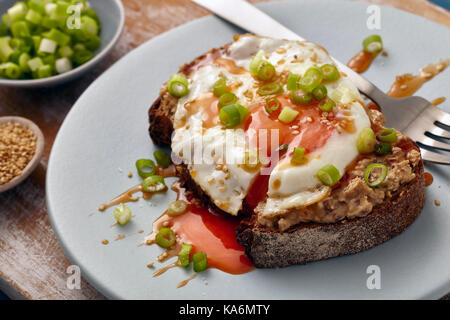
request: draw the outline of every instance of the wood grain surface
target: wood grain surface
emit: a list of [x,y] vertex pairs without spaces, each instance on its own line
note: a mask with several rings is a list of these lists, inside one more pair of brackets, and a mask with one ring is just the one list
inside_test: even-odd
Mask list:
[[[45,135],[46,143],[44,155],[38,167],[28,179],[16,188],[0,195],[0,289],[13,298],[40,299],[103,299],[105,298],[83,279],[80,290],[68,290],[66,284],[68,275],[66,271],[70,263],[65,256],[53,232],[47,214],[45,202],[45,176],[49,154],[56,134],[67,113],[80,95],[100,74],[126,53],[148,40],[172,28],[208,14],[205,10],[187,0],[122,0],[126,10],[126,26],[119,43],[109,58],[93,71],[78,80],[62,86],[49,89],[22,89],[0,88],[0,115],[15,115],[28,118],[37,123]],[[367,0],[367,2],[392,6],[420,15],[450,27],[450,13],[424,0]]]

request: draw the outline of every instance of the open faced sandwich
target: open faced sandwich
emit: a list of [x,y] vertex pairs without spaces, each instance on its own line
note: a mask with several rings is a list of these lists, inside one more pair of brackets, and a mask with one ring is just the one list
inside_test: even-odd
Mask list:
[[159,96],[149,110],[150,136],[157,145],[170,145],[177,163],[177,173],[185,187],[194,193],[198,199],[218,212],[243,218],[236,232],[236,238],[256,267],[288,266],[362,251],[382,243],[401,233],[420,213],[425,201],[424,170],[419,149],[410,139],[394,129],[384,127],[384,117],[376,107],[367,108],[354,84],[335,65],[324,48],[311,42],[299,42],[259,37],[247,34],[234,37],[234,42],[217,49],[213,49],[182,67],[162,88]]

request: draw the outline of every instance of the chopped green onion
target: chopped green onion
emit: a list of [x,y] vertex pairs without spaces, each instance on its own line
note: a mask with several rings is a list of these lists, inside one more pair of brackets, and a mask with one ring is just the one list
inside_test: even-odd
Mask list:
[[339,79],[340,75],[340,74],[336,66],[330,64],[326,64],[320,67],[320,68],[323,74],[323,79],[327,81],[334,81]]
[[321,101],[320,101],[318,105],[319,109],[323,111],[327,112],[331,111],[334,107],[336,105],[334,101],[330,99],[326,99]]
[[241,114],[236,104],[230,104],[232,105],[227,105],[221,108],[219,114],[219,118],[221,122],[225,127],[230,128],[235,126],[240,123],[241,119]]
[[207,256],[205,252],[198,252],[194,254],[192,258],[195,272],[201,272],[207,269]]
[[55,68],[58,73],[61,74],[69,71],[72,70],[72,65],[71,61],[66,56],[55,61]]
[[296,164],[301,164],[303,161],[304,155],[306,150],[304,149],[306,148],[295,147],[294,149],[293,156],[291,159],[291,163]]
[[168,215],[171,216],[178,216],[186,212],[187,207],[188,203],[182,200],[178,200],[169,204],[168,211]]
[[259,67],[263,60],[263,57],[265,54],[264,50],[260,50],[255,56],[252,60],[250,64],[249,69],[250,73],[254,76],[256,76],[258,72]]
[[37,25],[41,23],[43,17],[42,16],[40,13],[32,9],[29,9],[27,13],[25,19],[25,20],[30,22],[31,23],[35,25]]
[[377,137],[380,141],[392,143],[397,141],[397,135],[395,129],[384,129],[379,132],[378,131]]
[[251,169],[252,169],[256,168],[259,164],[260,161],[259,156],[259,152],[255,150],[251,150],[253,151],[249,151],[245,152],[244,158],[244,162],[245,166]]
[[69,44],[71,40],[70,36],[54,28],[53,28],[48,32],[46,32],[42,34],[44,37],[45,38],[55,41],[57,44],[61,46],[65,46]]
[[11,31],[14,37],[21,38],[30,36],[30,30],[28,25],[26,21],[17,21],[13,23],[11,27]]
[[381,37],[378,35],[371,35],[364,39],[362,44],[363,46],[364,51],[371,53],[373,53],[381,51],[383,49],[383,45]]
[[169,248],[173,245],[174,245],[176,241],[176,237],[174,232],[172,229],[164,227],[165,228],[161,228],[157,234],[156,239],[157,244],[161,247],[164,248]]
[[311,67],[306,71],[304,76],[299,80],[299,87],[303,90],[307,92],[312,92],[314,88],[316,88],[321,82],[323,78],[322,70],[316,67]]
[[220,96],[220,97],[218,102],[220,107],[223,107],[227,105],[234,104],[238,101],[237,97],[234,93],[228,92],[227,92]]
[[296,117],[298,116],[299,112],[295,110],[290,107],[286,106],[285,108],[284,106],[278,117],[279,120],[284,123],[290,123],[295,120]]
[[19,67],[21,68],[22,72],[27,72],[31,71],[30,67],[28,66],[28,62],[31,58],[29,54],[25,52],[21,54],[19,58]]
[[52,54],[56,52],[57,44],[56,42],[50,39],[43,38],[40,43],[39,50],[39,52]]
[[81,65],[87,62],[93,58],[94,56],[93,52],[92,52],[88,50],[77,50],[74,54],[72,58],[75,63],[79,65]]
[[132,214],[131,210],[126,206],[122,203],[117,207],[115,208],[114,213],[114,217],[116,220],[118,224],[123,226],[127,224],[131,220]]
[[237,107],[240,114],[240,122],[242,122],[250,112],[247,108],[239,104],[236,104]]
[[327,96],[327,89],[324,85],[320,85],[313,89],[312,93],[313,97],[317,100],[322,100],[326,98]]
[[52,67],[49,65],[44,65],[40,67],[39,68],[37,72],[38,78],[42,79],[43,78],[47,78],[52,76]]
[[304,92],[304,91],[299,89],[299,90],[292,91],[291,96],[291,101],[294,103],[298,104],[305,105],[309,104],[312,100],[312,94],[308,92]]
[[21,77],[22,73],[21,69],[20,68],[17,64],[10,62],[8,62],[0,66],[3,68],[3,73],[7,78],[14,79],[18,79]]
[[373,152],[375,147],[376,141],[375,135],[373,131],[370,127],[364,127],[360,132],[357,137],[357,148],[359,152],[360,153],[365,154]]
[[277,83],[269,83],[271,84],[267,84],[260,87],[257,91],[258,94],[263,96],[270,95],[279,94],[283,92],[283,90],[282,86]]
[[10,46],[9,41],[10,43],[10,37],[3,37],[1,38],[0,39],[0,58],[2,62],[6,62],[8,61],[10,56],[12,55],[14,51]]
[[166,186],[163,177],[158,175],[153,175],[144,179],[144,180],[141,185],[142,185],[142,190],[145,192],[151,192],[153,193],[162,191],[166,189]]
[[33,10],[43,15],[44,14],[46,14],[45,8],[46,0],[28,0],[28,6],[30,10]]
[[8,14],[12,22],[14,22],[25,18],[27,10],[27,8],[24,2],[18,2],[10,8],[8,10]]
[[190,263],[190,253],[192,249],[192,244],[182,243],[182,246],[178,255],[178,258],[180,263],[182,267],[187,267]]
[[155,150],[153,154],[157,164],[164,168],[170,167],[171,161],[170,155],[165,152],[161,150]]
[[156,172],[156,166],[154,162],[152,160],[148,159],[138,159],[136,162],[136,166],[138,173],[142,178],[146,178],[155,174]]
[[87,39],[94,36],[97,36],[99,32],[99,27],[95,19],[92,18],[88,16],[83,16],[80,18],[81,22],[81,31]]
[[300,79],[300,76],[297,74],[290,74],[287,80],[287,90],[292,91],[296,90],[299,88],[299,84],[298,83]]
[[323,166],[317,173],[317,176],[320,181],[324,184],[328,186],[332,186],[338,182],[340,180],[341,176],[338,169],[334,166],[330,164]]
[[58,51],[59,56],[64,57],[65,57],[69,58],[73,56],[74,52],[74,50],[69,46],[63,46],[59,48]]
[[383,143],[377,143],[374,148],[375,154],[380,155],[384,155],[389,153],[392,151],[392,147],[389,143],[385,143],[381,142]]
[[266,101],[265,109],[267,113],[271,114],[273,112],[278,110],[280,106],[280,101],[276,98],[271,98]]
[[[374,163],[369,165],[365,171],[364,175],[364,179],[366,183],[369,187],[376,187],[380,185],[380,184],[384,182],[387,176],[388,168],[383,164]],[[376,172],[374,171],[378,171],[381,170],[381,172],[377,174],[377,176],[375,180],[371,180],[372,175]]]
[[10,16],[8,15],[10,14],[5,14],[3,15],[2,16],[2,24],[3,24],[8,28],[10,28],[12,24],[12,21]]
[[41,58],[37,57],[36,58],[30,59],[27,63],[29,67],[32,72],[36,72],[39,68],[43,66],[44,64]]
[[92,51],[94,51],[98,49],[100,47],[101,43],[101,39],[98,36],[94,36],[86,40],[85,45],[86,43],[86,48]]
[[172,76],[171,77],[168,82],[168,92],[173,96],[179,98],[187,95],[189,91],[188,86],[188,81],[186,77],[184,75],[180,74],[176,74]]
[[272,79],[275,76],[276,72],[275,68],[272,64],[267,61],[263,61],[259,66],[258,70],[257,75],[258,78],[264,81],[268,81]]
[[225,93],[226,93],[227,89],[226,79],[222,77],[223,78],[219,78],[214,84],[213,87],[213,91],[215,96],[220,97]]

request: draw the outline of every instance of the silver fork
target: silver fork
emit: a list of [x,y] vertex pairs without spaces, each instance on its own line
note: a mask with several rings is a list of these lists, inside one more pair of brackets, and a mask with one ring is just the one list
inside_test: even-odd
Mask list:
[[[359,91],[376,103],[382,110],[386,118],[386,125],[397,129],[412,138],[420,146],[423,159],[430,162],[441,164],[450,165],[450,156],[435,152],[439,150],[450,151],[450,144],[442,142],[450,138],[450,132],[436,125],[438,123],[450,127],[450,114],[439,109],[422,97],[415,96],[403,98],[393,98],[388,96],[370,82],[344,64],[333,58],[336,64],[356,85]],[[243,0],[191,0],[226,20],[254,34],[276,38],[304,41],[304,39],[249,3]]]

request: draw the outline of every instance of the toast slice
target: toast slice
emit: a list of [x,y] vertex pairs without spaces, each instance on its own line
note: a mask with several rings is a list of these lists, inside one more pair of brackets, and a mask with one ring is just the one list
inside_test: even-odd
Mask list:
[[[351,254],[366,250],[384,242],[403,232],[419,215],[425,203],[425,188],[423,164],[418,147],[408,138],[402,135],[403,144],[407,144],[411,150],[416,150],[416,159],[409,164],[413,179],[401,184],[394,192],[388,192],[384,200],[373,207],[366,215],[352,218],[344,217],[337,222],[325,223],[310,221],[303,221],[282,229],[265,225],[258,217],[258,213],[253,211],[244,199],[243,208],[239,214],[244,218],[236,232],[238,242],[244,246],[247,254],[256,266],[261,268],[276,267],[281,267],[325,259],[347,254]],[[165,146],[170,145],[173,131],[173,122],[178,100],[170,95],[165,84],[161,90],[159,96],[149,109],[149,131],[151,139],[158,145]],[[185,165],[177,166],[177,171],[179,176],[189,190],[195,193],[202,202],[220,211],[212,202],[200,187],[196,185]],[[217,49],[213,49],[191,62],[180,67],[180,72],[188,75],[199,66],[225,50],[229,45]],[[374,117],[383,122],[383,116],[377,111],[373,111]]]

